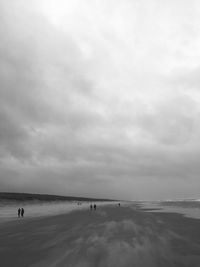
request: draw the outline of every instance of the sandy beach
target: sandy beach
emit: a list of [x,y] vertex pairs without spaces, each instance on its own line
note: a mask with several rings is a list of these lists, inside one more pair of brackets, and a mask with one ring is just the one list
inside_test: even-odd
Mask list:
[[131,266],[144,267],[155,267],[186,266],[191,267],[200,266],[200,222],[198,219],[186,218],[179,214],[167,213],[158,213],[144,212],[135,205],[135,208],[126,206],[119,207],[111,205],[99,207],[96,211],[84,210],[72,211],[71,213],[45,217],[41,218],[19,218],[19,220],[11,221],[0,224],[0,265],[4,267],[43,267],[47,266],[52,267],[61,267],[65,266],[70,267],[127,267]]

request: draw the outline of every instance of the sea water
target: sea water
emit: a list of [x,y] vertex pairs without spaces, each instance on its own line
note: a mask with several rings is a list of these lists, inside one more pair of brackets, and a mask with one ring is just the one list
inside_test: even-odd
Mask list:
[[151,212],[162,212],[175,213],[179,213],[187,217],[195,218],[200,219],[200,200],[198,199],[194,199],[196,200],[180,200],[158,201],[150,202],[144,201],[139,203],[141,207],[150,211]]

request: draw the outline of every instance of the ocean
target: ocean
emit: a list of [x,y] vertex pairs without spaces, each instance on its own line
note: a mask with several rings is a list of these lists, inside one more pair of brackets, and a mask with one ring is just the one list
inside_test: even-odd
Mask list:
[[178,200],[158,201],[151,201],[153,202],[145,201],[139,202],[139,204],[143,209],[147,209],[147,213],[148,211],[153,212],[159,212],[178,213],[183,215],[186,217],[188,217],[200,219],[200,200],[198,199],[190,200],[186,199],[188,200]]

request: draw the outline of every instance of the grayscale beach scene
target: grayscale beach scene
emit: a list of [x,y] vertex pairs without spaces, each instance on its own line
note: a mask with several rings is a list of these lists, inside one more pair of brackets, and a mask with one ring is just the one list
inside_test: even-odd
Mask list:
[[17,0],[0,0],[0,267],[200,267],[200,1],[196,0]]

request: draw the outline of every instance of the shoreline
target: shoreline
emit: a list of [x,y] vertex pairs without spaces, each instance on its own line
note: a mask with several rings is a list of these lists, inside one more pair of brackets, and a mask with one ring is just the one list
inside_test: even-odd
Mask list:
[[139,206],[141,210],[148,212],[150,212],[150,211],[155,213],[159,212],[168,213],[175,213],[183,215],[184,217],[191,218],[200,219],[200,207],[187,207],[181,206],[181,207],[174,205],[169,205],[169,206],[165,204],[166,205],[151,205],[151,204],[147,206],[146,204],[141,205]]

